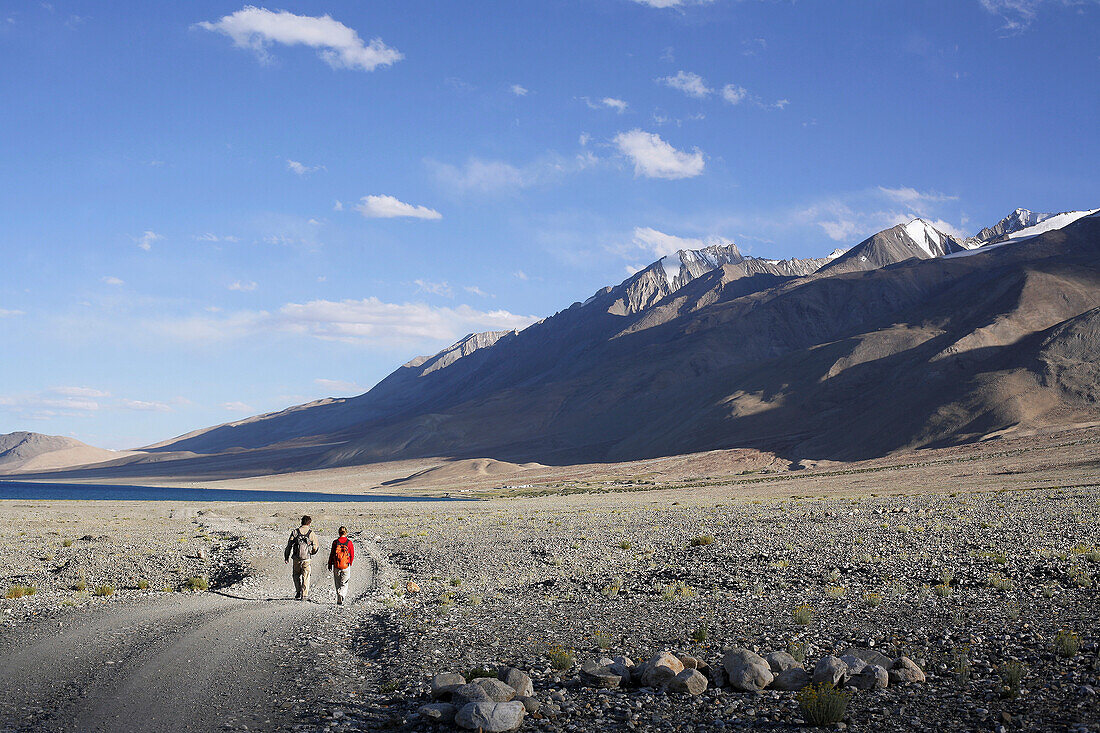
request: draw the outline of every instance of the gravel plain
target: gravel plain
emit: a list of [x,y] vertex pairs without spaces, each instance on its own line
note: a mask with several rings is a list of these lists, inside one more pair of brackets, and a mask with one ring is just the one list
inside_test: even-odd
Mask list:
[[[556,731],[638,730],[651,731],[795,730],[807,725],[795,692],[740,692],[713,684],[696,697],[646,686],[595,690],[580,673],[584,662],[623,655],[640,663],[667,649],[718,667],[725,650],[789,651],[811,671],[820,658],[858,646],[912,659],[926,672],[926,682],[853,692],[840,727],[849,730],[1100,731],[1100,597],[1100,533],[1096,443],[1076,439],[1030,453],[965,451],[925,452],[887,463],[799,472],[797,477],[749,475],[704,480],[684,478],[680,487],[598,480],[481,494],[476,502],[325,504],[311,508],[324,539],[346,523],[377,566],[376,580],[343,609],[331,605],[331,578],[320,575],[313,605],[272,639],[271,667],[241,673],[274,676],[293,689],[273,689],[266,710],[220,717],[221,729],[318,730],[454,730],[453,725],[430,722],[418,711],[431,700],[431,676],[457,671],[470,679],[512,666],[532,677],[535,702],[521,729]],[[5,586],[37,585],[35,596],[2,600],[5,649],[23,631],[35,639],[60,623],[76,625],[91,608],[108,607],[132,615],[199,575],[225,593],[262,598],[284,584],[280,542],[305,505],[70,502],[46,507],[41,502],[2,502]],[[112,583],[117,592],[108,598],[71,589],[82,572],[88,585]],[[1020,683],[1005,684],[1014,669]]]

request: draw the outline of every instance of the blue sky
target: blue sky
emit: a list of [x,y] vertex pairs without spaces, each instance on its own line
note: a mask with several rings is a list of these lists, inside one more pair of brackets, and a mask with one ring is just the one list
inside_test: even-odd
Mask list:
[[67,435],[110,448],[134,447],[198,428],[326,396],[358,394],[416,354],[431,353],[471,331],[518,327],[561,309],[678,247],[733,240],[747,253],[770,257],[819,256],[918,214],[955,233],[971,234],[1020,206],[1043,212],[1100,206],[1100,4],[1092,0],[801,0],[544,0],[540,2],[289,2],[257,7],[225,2],[0,2],[0,409],[0,433],[21,429]]

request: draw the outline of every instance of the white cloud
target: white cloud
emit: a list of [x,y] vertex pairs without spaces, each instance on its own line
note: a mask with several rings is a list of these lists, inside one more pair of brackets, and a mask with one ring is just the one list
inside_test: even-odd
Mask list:
[[403,202],[392,196],[386,195],[370,195],[362,198],[360,203],[354,207],[366,218],[414,218],[430,220],[437,220],[442,219],[442,215],[437,211],[423,206],[416,206]]
[[450,298],[453,297],[453,290],[447,282],[432,282],[421,279],[417,279],[413,281],[417,288],[417,292],[423,292]]
[[333,68],[371,71],[378,67],[391,65],[404,58],[400,52],[386,45],[380,38],[374,38],[366,45],[355,30],[335,20],[330,15],[316,16],[296,15],[287,11],[272,11],[252,6],[248,6],[215,22],[199,22],[198,27],[223,34],[231,38],[237,47],[251,49],[263,60],[268,60],[268,48],[275,43],[286,45],[303,45],[317,49],[319,57]]
[[617,134],[613,140],[621,153],[631,159],[634,165],[635,176],[643,176],[651,178],[679,179],[697,176],[703,172],[705,165],[703,153],[696,147],[692,153],[679,151],[656,134],[648,133],[636,128],[630,131]]
[[6,309],[0,308],[0,318],[5,317],[15,317],[25,315],[25,312],[21,310]]
[[748,93],[746,89],[733,83],[724,85],[722,92],[722,96],[725,101],[734,105],[738,104],[746,99]]
[[337,393],[360,393],[366,391],[364,387],[353,381],[338,380],[321,378],[313,379],[315,384],[327,391]]
[[222,408],[227,411],[249,413],[254,412],[253,408],[245,403],[238,401],[230,401],[222,404]]
[[878,190],[890,200],[912,206],[917,205],[959,200],[957,196],[951,196],[935,192],[921,192],[911,187],[890,188],[879,186]]
[[119,403],[122,408],[131,410],[140,411],[171,412],[173,407],[165,403],[152,401],[135,400],[123,398]]
[[134,240],[140,248],[146,251],[150,251],[153,243],[163,239],[164,237],[151,230],[147,230],[143,232],[141,236],[134,238]]
[[812,224],[819,227],[831,240],[853,244],[872,234],[919,217],[923,218],[939,230],[957,237],[965,236],[961,227],[951,223],[942,216],[942,204],[957,201],[957,197],[936,193],[924,193],[910,187],[903,186],[896,188],[878,187],[825,198],[797,211],[792,218],[795,223]]
[[464,286],[463,289],[467,292],[482,297],[495,297],[492,295],[484,291],[476,286]]
[[726,240],[716,237],[709,237],[705,239],[681,237],[664,233],[649,227],[637,227],[633,230],[632,243],[635,247],[644,251],[656,259],[675,253],[680,250],[696,250],[722,243]]
[[300,176],[302,176],[325,169],[323,165],[309,166],[298,161],[287,159],[287,169]]
[[333,210],[338,212],[344,210],[344,205],[342,201],[336,200],[334,205]]
[[507,330],[525,327],[537,319],[532,316],[517,315],[503,310],[481,311],[466,305],[439,308],[422,302],[404,303],[388,303],[371,296],[365,299],[336,301],[318,300],[302,303],[288,303],[275,312],[245,311],[223,315],[197,316],[182,319],[147,323],[147,327],[174,339],[207,343],[274,333],[287,333],[311,338],[384,347],[403,348],[428,341],[453,341],[467,333],[491,330]]
[[599,102],[604,106],[616,110],[616,112],[621,113],[625,112],[629,105],[623,100],[611,97],[605,97]]
[[677,8],[690,5],[696,5],[709,4],[715,0],[633,0],[634,2],[655,8]]
[[591,138],[587,133],[580,133],[578,140],[579,144],[583,147],[587,145]]
[[522,281],[525,281],[529,280],[529,276],[525,272],[521,270],[516,270],[518,271],[513,272],[513,276]]
[[70,397],[97,398],[108,397],[111,393],[93,388],[73,386],[63,386],[50,389],[51,393]]
[[113,276],[105,276],[101,278],[102,282],[108,285],[115,286],[120,286],[124,284],[123,280],[117,277]]
[[242,292],[251,292],[257,290],[258,284],[254,281],[241,281],[239,280],[232,283],[228,286],[228,290]]
[[674,76],[669,76],[658,78],[657,82],[662,83],[672,88],[683,92],[689,96],[697,98],[703,98],[710,94],[713,90],[707,86],[705,80],[698,74],[681,70]]
[[1051,5],[1066,7],[1096,4],[1096,0],[979,0],[980,4],[987,12],[999,16],[1003,22],[1001,29],[1010,35],[1020,33],[1027,29],[1036,18],[1042,6]]
[[529,93],[528,89],[519,84],[513,84],[510,88],[511,93],[517,96],[525,96]]

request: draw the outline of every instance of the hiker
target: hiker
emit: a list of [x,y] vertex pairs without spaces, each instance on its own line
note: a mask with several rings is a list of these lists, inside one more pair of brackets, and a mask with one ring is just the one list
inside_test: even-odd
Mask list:
[[311,556],[317,553],[319,548],[316,536],[311,527],[311,517],[307,515],[301,518],[301,526],[292,531],[288,540],[284,553],[284,562],[288,564],[293,557],[293,576],[297,600],[306,600],[309,594],[311,569],[310,564]]
[[337,601],[337,605],[343,605],[345,600],[351,576],[351,566],[354,560],[354,545],[348,536],[348,529],[342,525],[339,529],[339,537],[333,541],[328,561],[328,569],[333,572]]

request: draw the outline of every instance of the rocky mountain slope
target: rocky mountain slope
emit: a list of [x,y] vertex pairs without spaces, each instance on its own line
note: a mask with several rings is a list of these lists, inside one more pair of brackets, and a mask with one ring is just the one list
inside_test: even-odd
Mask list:
[[259,472],[350,465],[400,458],[443,456],[552,464],[636,459],[722,448],[754,448],[773,452],[788,460],[869,458],[908,448],[946,445],[1026,430],[1100,421],[1100,385],[1094,375],[1100,349],[1100,216],[1083,216],[1067,226],[1004,246],[986,245],[971,250],[920,220],[881,232],[829,262],[776,262],[743,257],[731,246],[677,254],[676,261],[660,260],[624,282],[518,332],[474,335],[434,356],[412,360],[358,398],[321,401],[193,433],[150,448],[160,470]]

